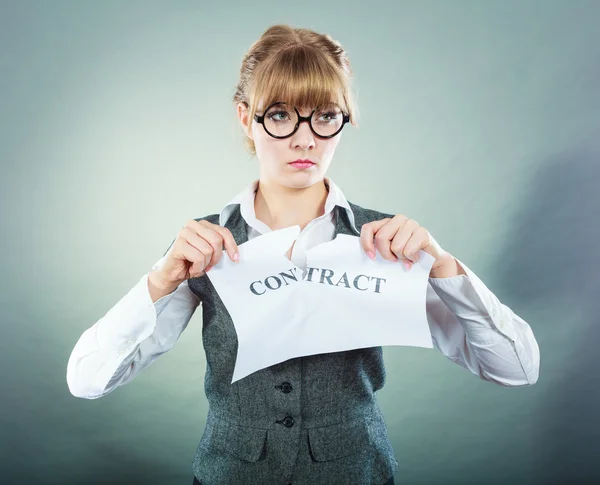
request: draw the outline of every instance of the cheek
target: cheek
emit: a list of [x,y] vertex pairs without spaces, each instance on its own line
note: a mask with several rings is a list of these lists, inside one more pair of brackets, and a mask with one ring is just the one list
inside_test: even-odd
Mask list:
[[324,148],[324,152],[329,154],[333,154],[340,140],[339,136],[333,139],[326,141]]
[[263,131],[256,128],[258,127],[254,126],[253,125],[252,131],[252,135],[254,143],[257,149],[258,151],[258,149],[263,147],[265,143],[264,133],[260,132]]
[[269,155],[273,156],[280,149],[281,143],[277,143],[279,141],[271,137],[267,134],[261,129],[253,129],[253,133],[254,143],[256,148],[257,154],[260,153],[266,155],[266,159]]

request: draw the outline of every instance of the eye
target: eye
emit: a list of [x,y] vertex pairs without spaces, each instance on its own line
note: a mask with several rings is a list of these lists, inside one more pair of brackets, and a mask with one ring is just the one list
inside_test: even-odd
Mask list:
[[287,111],[283,110],[278,110],[274,111],[271,111],[267,114],[267,118],[274,121],[284,121],[289,118],[289,114]]
[[330,111],[328,112],[324,112],[320,113],[318,119],[321,121],[328,122],[335,121],[338,117],[340,113],[334,111]]

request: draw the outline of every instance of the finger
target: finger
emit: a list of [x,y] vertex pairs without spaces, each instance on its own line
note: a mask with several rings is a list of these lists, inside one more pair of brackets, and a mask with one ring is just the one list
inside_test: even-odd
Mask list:
[[360,242],[361,246],[367,255],[370,253],[372,253],[371,259],[375,259],[376,249],[374,242],[374,234],[384,225],[390,220],[390,218],[386,218],[378,221],[375,221],[364,224],[361,229]]
[[192,246],[197,249],[207,257],[207,264],[217,264],[220,258],[222,251],[221,247],[222,245],[220,237],[217,233],[204,230],[202,234],[199,234],[196,230],[197,228],[193,225],[184,227],[181,233],[181,236],[187,244]]
[[391,250],[391,243],[398,231],[402,231],[408,219],[402,215],[397,215],[377,232],[375,235],[375,244],[384,259],[394,262],[399,261],[395,254]]
[[405,252],[405,247],[406,245],[413,235],[414,232],[419,226],[417,222],[411,219],[407,219],[404,225],[396,234],[393,239],[391,243],[391,250],[394,255],[399,259],[406,260],[411,259],[406,257]]
[[[237,261],[236,261],[235,257],[236,253],[239,255],[239,248],[232,234],[229,229],[224,227],[217,224],[214,224],[209,227],[221,236],[223,244],[230,258],[234,262],[239,262],[239,257]],[[222,248],[219,249],[222,251]]]
[[414,232],[412,236],[407,243],[404,248],[403,253],[405,257],[409,259],[413,262],[418,262],[420,257],[419,254],[420,250],[430,244],[429,232],[423,227],[419,226]]
[[186,243],[182,248],[182,252],[187,261],[192,263],[188,271],[191,277],[196,277],[200,275],[203,269],[206,265],[210,257],[200,251],[196,248],[187,243],[187,241],[183,241]]
[[220,260],[223,250],[224,245],[231,260],[237,262],[235,259],[235,253],[240,251],[231,233],[228,229],[217,224],[213,224],[205,220],[199,221],[192,220],[188,223],[192,230],[196,232],[201,237],[208,241],[213,248],[213,255],[210,264],[212,266],[216,265]]

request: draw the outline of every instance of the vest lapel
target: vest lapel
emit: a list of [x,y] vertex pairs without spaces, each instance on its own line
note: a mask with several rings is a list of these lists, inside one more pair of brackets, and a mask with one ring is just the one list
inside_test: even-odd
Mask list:
[[248,241],[248,225],[241,215],[240,204],[236,204],[234,209],[231,213],[229,217],[224,226],[231,232],[238,246]]
[[[356,236],[360,236],[360,232],[359,232],[353,227],[348,215],[346,209],[338,205],[334,206],[335,216],[335,229],[334,238],[339,234],[351,235]],[[353,204],[349,203],[354,215],[356,221],[357,213],[356,208]],[[360,227],[357,227],[358,231],[360,231]]]

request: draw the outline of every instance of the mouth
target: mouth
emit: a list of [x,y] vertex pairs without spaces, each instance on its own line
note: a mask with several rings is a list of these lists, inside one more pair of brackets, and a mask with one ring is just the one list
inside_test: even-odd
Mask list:
[[299,159],[292,162],[289,162],[289,165],[291,165],[296,168],[308,168],[316,164],[310,160],[306,159]]

